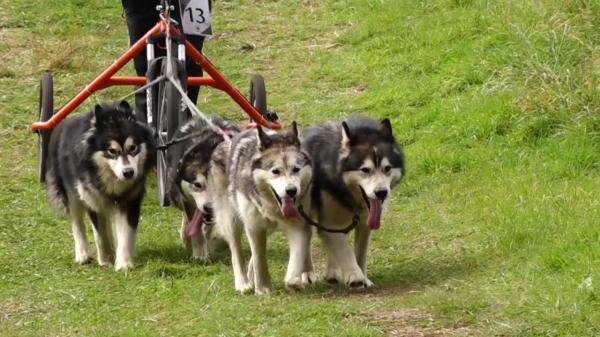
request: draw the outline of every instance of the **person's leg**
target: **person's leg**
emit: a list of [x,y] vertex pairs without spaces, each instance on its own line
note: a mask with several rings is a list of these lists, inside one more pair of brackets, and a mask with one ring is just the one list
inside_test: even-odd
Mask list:
[[[155,0],[138,1],[132,0],[123,0],[124,9],[129,36],[130,44],[131,46],[147,33],[159,20],[159,15],[155,8],[159,1]],[[140,52],[134,59],[134,64],[136,72],[138,76],[144,76],[147,69],[146,53]]]
[[[186,68],[188,76],[202,76],[203,72],[200,66],[188,56],[186,59]],[[203,47],[204,37],[202,36],[186,35],[186,39],[191,42],[196,49],[201,52]],[[197,103],[199,92],[200,86],[188,86],[187,91],[188,97],[195,103]]]
[[[186,71],[189,76],[202,76],[202,70],[200,66],[188,56],[186,59]],[[190,41],[193,46],[199,51],[201,52],[203,47],[204,37],[195,35],[186,35],[186,40]],[[188,86],[187,90],[189,98],[195,103],[197,103],[198,96],[199,92],[199,86]],[[175,9],[172,14],[174,19],[181,23],[181,19],[179,5],[178,0],[175,4]]]
[[[129,34],[130,45],[137,41],[158,22],[159,16],[156,10],[159,0],[122,0]],[[136,111],[136,115],[140,121],[146,122],[146,96],[144,91],[135,95]],[[138,76],[145,76],[147,69],[146,53],[141,51],[134,59],[134,67]],[[202,76],[202,70],[200,66],[193,61],[190,57],[186,57],[186,68],[188,76]],[[186,35],[186,39],[190,41],[195,48],[202,52],[204,37],[191,35]],[[188,97],[196,104],[199,92],[199,86],[188,87]],[[180,22],[179,2],[175,2],[175,9],[172,14],[174,19]],[[155,48],[155,56],[164,56],[165,51],[159,48]]]
[[[147,31],[151,29],[158,21],[159,17],[156,7],[160,0],[122,0],[129,35],[130,45],[132,45],[145,35]],[[146,123],[146,93],[143,91],[135,95],[135,103],[136,109],[135,113],[138,120]],[[134,57],[134,68],[138,76],[145,76],[147,71],[147,60],[145,50]],[[163,51],[156,47],[155,52],[156,56],[160,56]]]

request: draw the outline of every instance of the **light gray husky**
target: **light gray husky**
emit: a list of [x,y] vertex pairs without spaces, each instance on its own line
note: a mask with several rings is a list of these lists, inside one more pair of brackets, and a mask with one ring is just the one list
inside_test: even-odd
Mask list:
[[355,251],[349,246],[346,234],[329,232],[322,230],[318,231],[328,252],[328,263],[325,278],[331,282],[342,281],[352,288],[370,287],[374,284],[367,278],[367,249],[371,231],[379,228],[383,206],[392,189],[399,183],[404,173],[404,157],[394,138],[391,125],[387,118],[379,122],[368,118],[352,117],[342,121],[329,121],[304,129],[303,146],[313,161],[314,178],[312,186],[310,220],[326,228],[335,229],[343,228],[358,219],[355,231]]
[[[236,291],[245,292],[254,289],[256,294],[265,294],[270,292],[271,284],[267,263],[266,242],[269,232],[276,229],[283,230],[288,240],[290,255],[285,281],[286,287],[298,289],[313,281],[312,261],[310,255],[310,230],[299,215],[298,206],[309,207],[309,191],[312,174],[311,162],[307,154],[302,151],[295,121],[286,133],[267,133],[260,127],[240,133],[233,139],[231,144],[219,146],[213,155],[213,162],[209,184],[214,190],[214,206],[216,229],[228,242],[231,249]],[[244,271],[240,245],[242,227],[245,231],[250,245],[252,255],[248,269],[248,276]]]

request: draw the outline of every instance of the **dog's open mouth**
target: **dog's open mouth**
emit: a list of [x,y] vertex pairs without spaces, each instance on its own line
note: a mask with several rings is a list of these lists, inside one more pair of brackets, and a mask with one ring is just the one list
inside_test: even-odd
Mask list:
[[300,217],[300,215],[295,205],[295,198],[292,198],[287,196],[280,198],[277,193],[272,187],[271,189],[272,191],[278,203],[279,203],[280,209],[285,218],[291,218]]
[[197,209],[196,210],[192,218],[188,223],[185,229],[185,234],[190,237],[195,235],[199,233],[201,231],[204,218],[204,214],[201,210]]
[[361,192],[364,200],[367,206],[368,210],[367,224],[370,229],[373,230],[379,229],[381,224],[382,202],[380,199],[374,198],[369,198],[361,186],[360,188]]

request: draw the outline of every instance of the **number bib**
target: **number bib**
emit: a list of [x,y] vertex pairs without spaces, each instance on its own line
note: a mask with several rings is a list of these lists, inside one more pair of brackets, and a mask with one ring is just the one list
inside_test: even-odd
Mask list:
[[181,17],[183,30],[185,34],[192,35],[208,36],[212,35],[211,20],[209,4],[209,0],[180,0]]

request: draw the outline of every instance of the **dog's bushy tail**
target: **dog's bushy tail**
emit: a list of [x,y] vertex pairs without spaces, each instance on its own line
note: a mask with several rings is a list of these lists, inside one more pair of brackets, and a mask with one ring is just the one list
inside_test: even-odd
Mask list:
[[60,126],[58,126],[47,131],[48,133],[48,143],[46,149],[47,156],[45,166],[45,182],[48,201],[54,208],[68,215],[68,200],[66,188],[59,172],[58,162],[59,158],[58,152],[58,142],[55,138],[61,136],[62,130],[57,130]]
[[59,176],[55,175],[51,167],[47,167],[48,171],[46,173],[46,183],[47,197],[51,205],[58,210],[67,214],[68,212],[68,200],[66,190],[62,181]]

